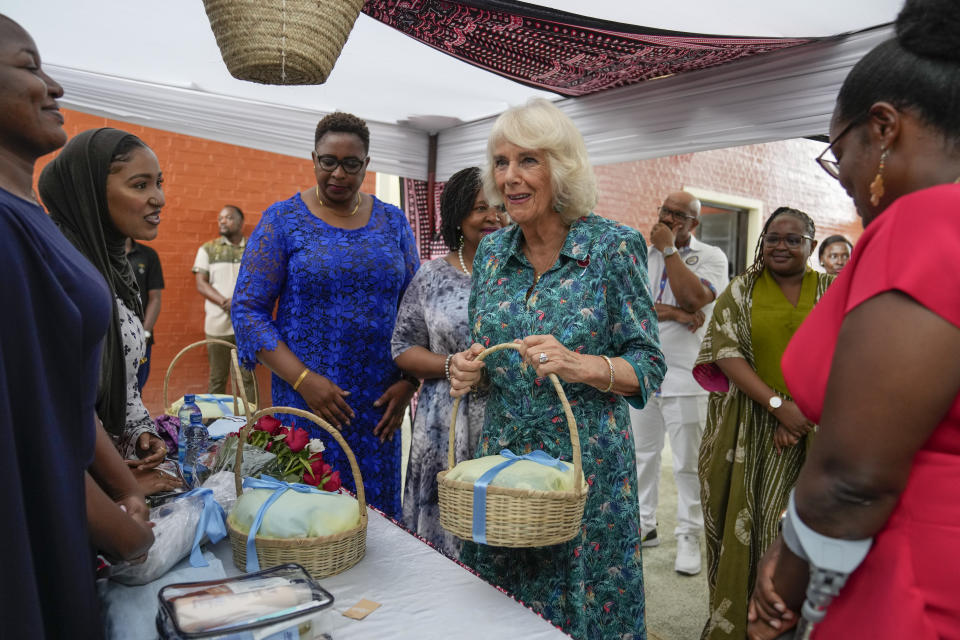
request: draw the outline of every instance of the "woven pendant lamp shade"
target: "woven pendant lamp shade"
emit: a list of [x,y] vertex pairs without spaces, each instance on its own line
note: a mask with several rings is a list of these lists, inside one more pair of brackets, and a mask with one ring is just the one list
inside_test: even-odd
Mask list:
[[321,84],[327,80],[365,0],[204,0],[204,5],[224,61],[230,73],[234,78],[265,84],[294,85]]

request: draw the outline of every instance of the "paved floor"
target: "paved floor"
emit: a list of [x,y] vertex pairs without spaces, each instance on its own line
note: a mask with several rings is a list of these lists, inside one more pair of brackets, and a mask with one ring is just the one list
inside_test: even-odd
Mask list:
[[[673,476],[671,451],[668,443],[663,452],[659,492],[660,496],[658,512],[658,532],[662,542],[656,547],[643,549],[647,628],[653,632],[650,640],[697,640],[707,619],[708,611],[708,593],[704,568],[697,576],[685,576],[674,572],[676,546],[673,530],[676,523],[676,489]],[[701,535],[701,551],[705,565],[705,554]]]
[[[674,570],[676,547],[673,531],[676,521],[676,490],[672,468],[672,456],[668,443],[663,452],[660,488],[660,505],[658,509],[658,531],[662,541],[660,546],[643,550],[647,626],[650,633],[648,640],[697,640],[706,621],[708,608],[708,600],[705,571],[694,577],[677,574]],[[410,440],[410,421],[405,419],[403,427],[403,468],[405,472]],[[701,552],[703,553],[703,543],[701,539]]]

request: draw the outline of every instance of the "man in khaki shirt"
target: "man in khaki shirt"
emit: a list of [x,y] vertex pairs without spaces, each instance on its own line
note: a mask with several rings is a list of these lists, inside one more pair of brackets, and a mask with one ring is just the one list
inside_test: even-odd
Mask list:
[[[226,205],[220,212],[218,218],[220,236],[202,245],[198,251],[193,268],[196,278],[197,289],[205,299],[205,331],[207,338],[217,339],[236,344],[230,313],[230,303],[237,280],[242,256],[247,242],[242,232],[244,220],[242,210],[234,205]],[[221,394],[225,392],[230,369],[230,351],[221,345],[208,345],[210,372],[208,393]],[[254,395],[252,372],[241,367],[242,379],[248,398],[252,400]]]

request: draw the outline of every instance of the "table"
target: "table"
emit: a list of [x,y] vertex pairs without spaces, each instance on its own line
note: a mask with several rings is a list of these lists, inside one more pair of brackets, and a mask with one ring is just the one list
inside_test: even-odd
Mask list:
[[[366,555],[358,564],[343,573],[319,580],[320,584],[334,595],[335,601],[325,616],[324,629],[334,640],[401,639],[431,640],[507,638],[523,638],[527,640],[554,640],[569,637],[550,623],[404,530],[378,512],[368,508]],[[221,562],[228,577],[243,573],[234,566],[228,538],[209,548]],[[363,620],[357,621],[344,617],[341,613],[364,598],[381,603],[380,607]],[[170,581],[163,578],[142,587],[130,588],[130,604],[134,602],[134,591],[143,590],[153,594]],[[203,572],[181,562],[175,581],[184,581],[184,573]],[[143,602],[150,600],[141,596],[137,614],[150,618],[151,629],[156,610],[143,611]],[[153,640],[156,636],[146,635],[124,635],[125,640]],[[113,607],[107,613],[108,621],[119,614]],[[207,574],[195,579],[210,579]]]

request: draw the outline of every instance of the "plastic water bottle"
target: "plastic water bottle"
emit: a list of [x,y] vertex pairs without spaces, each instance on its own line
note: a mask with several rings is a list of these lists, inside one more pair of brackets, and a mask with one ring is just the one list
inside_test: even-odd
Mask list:
[[197,415],[203,417],[201,411],[195,402],[195,394],[185,394],[183,403],[178,412],[179,425],[178,436],[178,461],[179,465],[183,470],[186,456],[186,443],[185,432],[190,423],[192,415]]
[[185,431],[185,439],[184,446],[186,450],[185,461],[182,467],[184,478],[189,488],[194,488],[199,485],[199,473],[201,468],[199,461],[200,454],[205,450],[208,437],[207,427],[201,421],[201,415],[191,413],[190,422]]

